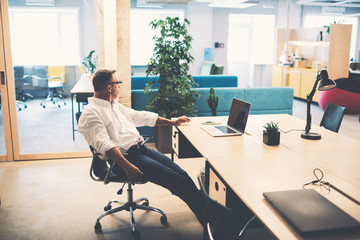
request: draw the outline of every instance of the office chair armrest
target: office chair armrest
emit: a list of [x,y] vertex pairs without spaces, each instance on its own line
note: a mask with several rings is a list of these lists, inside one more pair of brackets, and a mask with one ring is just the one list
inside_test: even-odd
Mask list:
[[111,181],[108,181],[109,176],[112,171],[113,167],[114,168],[116,164],[117,163],[113,162],[108,170],[108,171],[105,176],[104,181],[104,183],[105,185],[109,183]]

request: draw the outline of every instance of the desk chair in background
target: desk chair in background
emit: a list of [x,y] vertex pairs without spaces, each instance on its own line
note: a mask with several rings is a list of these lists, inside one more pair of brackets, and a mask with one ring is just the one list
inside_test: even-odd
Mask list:
[[212,69],[210,74],[213,75],[222,75],[224,71],[224,66],[218,66],[214,65]]
[[17,99],[21,101],[25,101],[28,99],[34,99],[33,95],[32,95],[29,93],[24,91],[24,87],[30,86],[33,84],[27,79],[31,79],[31,77],[25,75],[25,67],[23,66],[15,66],[13,67],[14,71],[14,77],[16,92]]
[[336,105],[331,103],[328,103],[324,112],[322,119],[320,123],[320,126],[322,126],[329,130],[333,131],[337,133],[339,130],[345,111],[346,108],[341,106]]
[[54,104],[58,104],[57,105],[59,109],[61,106],[58,101],[62,101],[65,106],[67,104],[66,103],[63,99],[63,94],[62,96],[64,81],[65,83],[65,66],[50,66],[48,67],[48,71],[47,73],[45,68],[40,68],[36,70],[36,76],[42,79],[46,79],[47,81],[47,86],[49,90],[49,92],[46,99],[41,102],[40,105],[44,108],[46,108],[46,103],[51,102]]
[[257,220],[255,215],[253,215],[247,220],[243,220],[244,216],[241,215],[240,211],[238,211],[234,208],[229,208],[220,204],[216,200],[211,199],[205,187],[205,175],[201,172],[198,176],[198,181],[200,186],[200,190],[204,200],[204,204],[206,220],[206,225],[204,228],[204,239],[215,240],[221,240],[228,239],[226,240],[245,239],[263,239],[270,240],[277,238]]
[[[149,211],[153,211],[157,212],[161,214],[160,220],[163,225],[167,225],[167,218],[164,212],[160,209],[149,206],[149,200],[144,197],[134,200],[133,199],[133,194],[132,183],[128,179],[125,173],[121,176],[116,175],[111,171],[116,164],[112,162],[109,168],[107,162],[99,158],[99,154],[90,146],[91,151],[93,155],[92,164],[91,163],[90,174],[91,178],[96,181],[103,181],[105,185],[111,182],[123,183],[122,188],[117,192],[118,196],[122,194],[122,190],[125,184],[129,185],[128,186],[127,191],[127,201],[125,202],[114,199],[109,201],[107,205],[104,208],[104,213],[97,218],[96,223],[94,227],[96,233],[102,232],[102,227],[100,223],[101,219],[106,216],[117,212],[125,210],[130,212],[130,222],[132,229],[132,234],[136,236],[140,234],[136,229],[136,225],[133,213],[136,209],[140,209]],[[120,205],[120,206],[112,209],[112,203],[116,203]],[[147,182],[137,182],[134,184],[143,184]]]

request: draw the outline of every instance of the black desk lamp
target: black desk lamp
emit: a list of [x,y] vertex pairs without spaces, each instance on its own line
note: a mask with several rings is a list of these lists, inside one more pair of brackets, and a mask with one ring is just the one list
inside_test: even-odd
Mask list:
[[326,70],[320,70],[322,71],[318,71],[316,80],[312,90],[307,96],[307,120],[305,130],[305,132],[301,134],[301,137],[307,139],[313,140],[317,140],[321,139],[321,135],[317,133],[314,133],[310,132],[311,126],[311,117],[310,108],[313,96],[315,95],[317,85],[319,84],[318,90],[321,91],[325,91],[333,88],[336,87],[336,83],[332,80],[330,79]]

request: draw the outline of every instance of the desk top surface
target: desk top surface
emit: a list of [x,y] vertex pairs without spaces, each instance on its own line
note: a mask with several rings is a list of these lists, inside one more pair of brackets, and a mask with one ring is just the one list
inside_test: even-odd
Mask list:
[[79,80],[71,90],[71,94],[84,93],[93,93],[94,91],[90,77],[90,75],[88,74],[83,74]]
[[[262,197],[263,192],[283,190],[301,189],[303,184],[315,180],[313,173],[314,168],[320,168],[324,174],[324,179],[339,188],[358,201],[360,201],[360,142],[355,140],[313,125],[311,131],[321,133],[322,140],[307,140],[300,137],[301,131],[292,131],[288,133],[281,133],[280,146],[267,146],[262,141],[263,124],[271,120],[278,123],[281,130],[286,131],[293,129],[305,129],[305,122],[289,115],[281,114],[279,115],[250,115],[246,129],[248,133],[243,136],[213,137],[200,128],[202,122],[210,120],[225,124],[228,117],[208,117],[192,118],[191,122],[178,127],[179,129],[208,161],[242,200],[264,223],[279,239],[296,239],[300,238]],[[312,187],[323,194],[328,199],[358,220],[360,222],[360,206],[333,189],[329,192],[319,187]]]

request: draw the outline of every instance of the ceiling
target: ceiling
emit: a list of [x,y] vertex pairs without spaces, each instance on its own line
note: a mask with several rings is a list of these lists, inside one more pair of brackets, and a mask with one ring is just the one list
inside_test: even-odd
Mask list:
[[320,6],[335,7],[339,7],[360,8],[360,0],[297,0],[296,3],[300,5],[305,5]]

